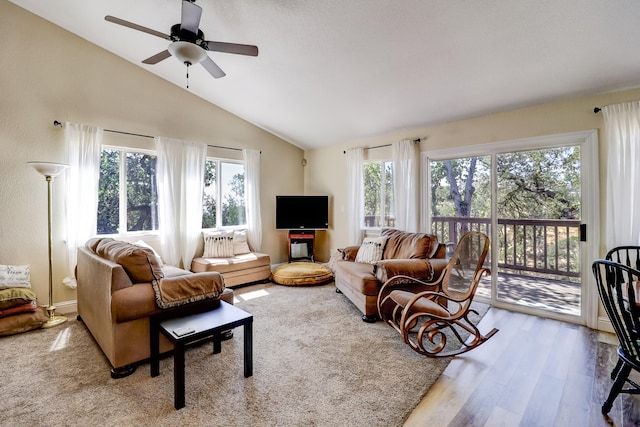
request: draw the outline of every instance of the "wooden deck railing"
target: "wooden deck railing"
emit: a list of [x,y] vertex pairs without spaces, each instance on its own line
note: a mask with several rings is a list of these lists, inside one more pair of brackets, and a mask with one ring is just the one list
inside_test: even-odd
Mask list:
[[[538,220],[498,219],[498,267],[508,269],[562,275],[562,276],[579,277],[580,273],[579,250],[580,220]],[[457,242],[466,231],[480,231],[491,236],[491,218],[438,217],[432,217],[432,232],[437,235],[440,242]]]

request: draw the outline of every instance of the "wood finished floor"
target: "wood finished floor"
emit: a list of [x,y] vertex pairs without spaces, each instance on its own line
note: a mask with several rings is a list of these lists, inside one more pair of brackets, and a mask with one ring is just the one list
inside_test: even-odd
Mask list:
[[621,395],[616,399],[608,421],[601,415],[601,406],[609,391],[612,381],[609,375],[617,360],[616,350],[617,342],[614,335],[563,322],[491,308],[480,323],[480,330],[485,333],[495,326],[500,331],[484,344],[468,353],[455,357],[405,423],[404,427],[453,426],[640,426],[640,396]]

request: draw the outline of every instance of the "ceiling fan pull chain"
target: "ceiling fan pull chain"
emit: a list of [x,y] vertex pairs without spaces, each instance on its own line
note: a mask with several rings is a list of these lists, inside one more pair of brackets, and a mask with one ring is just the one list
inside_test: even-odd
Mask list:
[[185,63],[187,67],[186,79],[187,77],[187,83],[186,87],[189,88],[189,65],[191,65],[187,62]]

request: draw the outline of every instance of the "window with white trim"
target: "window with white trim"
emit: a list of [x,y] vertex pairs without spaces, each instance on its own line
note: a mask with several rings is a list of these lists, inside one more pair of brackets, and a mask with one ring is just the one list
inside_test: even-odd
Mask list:
[[204,184],[202,228],[220,228],[246,225],[246,209],[244,185],[245,175],[244,163],[208,158],[206,162]]
[[149,231],[158,230],[158,202],[156,180],[156,164],[157,158],[154,152],[145,150],[134,150],[117,147],[104,147],[101,154],[98,202],[97,234],[123,234],[129,232]]
[[395,223],[395,218],[393,212],[393,180],[392,161],[376,161],[366,162],[363,169],[364,221],[365,228],[370,228],[393,227]]

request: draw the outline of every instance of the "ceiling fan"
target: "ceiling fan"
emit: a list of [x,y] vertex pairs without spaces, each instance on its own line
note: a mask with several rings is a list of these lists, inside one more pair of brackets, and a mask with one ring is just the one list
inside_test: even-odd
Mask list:
[[225,72],[207,55],[207,51],[213,51],[251,56],[258,56],[258,47],[253,45],[230,43],[205,40],[204,33],[199,29],[199,25],[202,13],[202,8],[194,3],[195,0],[183,0],[181,22],[172,26],[170,35],[112,16],[105,16],[106,21],[114,23],[163,38],[171,41],[167,49],[142,61],[146,64],[156,64],[172,55],[187,66],[187,80],[188,78],[188,67],[199,63],[215,78],[225,77]]

